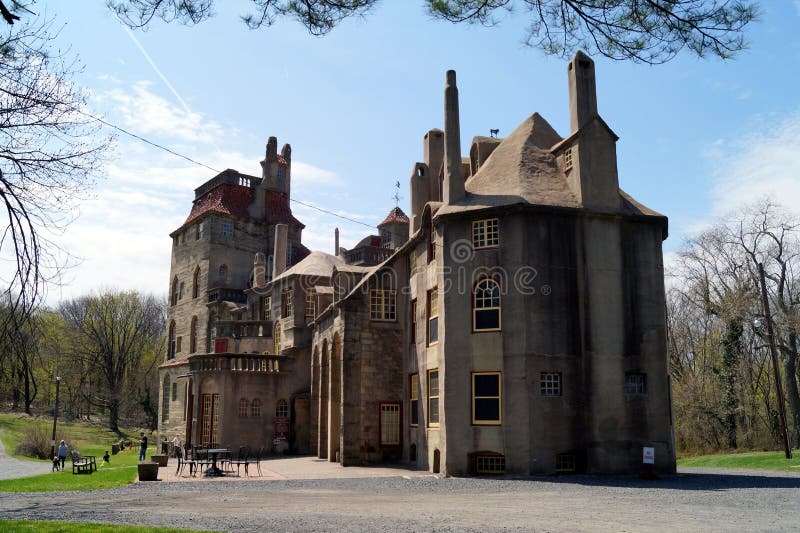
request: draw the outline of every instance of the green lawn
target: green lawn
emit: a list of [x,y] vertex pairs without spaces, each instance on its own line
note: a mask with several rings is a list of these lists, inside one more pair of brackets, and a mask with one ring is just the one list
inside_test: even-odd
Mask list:
[[800,472],[800,451],[793,451],[793,459],[787,460],[783,452],[759,452],[723,454],[681,458],[677,462],[679,466],[694,467],[758,469]]
[[167,533],[181,533],[191,531],[182,529],[155,527],[150,527],[123,525],[112,525],[108,524],[52,521],[14,520],[0,520],[0,531],[5,533],[30,532],[63,533],[81,533],[85,531],[91,531],[95,533],[144,533],[148,532]]
[[[127,450],[111,456],[110,465],[100,467],[103,455],[106,450],[111,451],[111,443],[119,441],[120,436],[105,428],[86,425],[58,423],[57,440],[64,438],[70,445],[71,449],[77,449],[84,455],[96,455],[98,462],[98,471],[91,474],[73,475],[71,469],[71,461],[67,459],[64,471],[11,480],[0,480],[0,492],[31,492],[103,489],[129,484],[137,478],[138,449]],[[15,447],[26,428],[31,424],[43,422],[23,415],[13,414],[0,414],[0,434],[7,454],[12,455]],[[137,432],[129,431],[125,437],[129,439]],[[14,455],[20,459],[32,459]],[[148,449],[155,453],[155,448]],[[49,465],[51,461],[43,461]]]

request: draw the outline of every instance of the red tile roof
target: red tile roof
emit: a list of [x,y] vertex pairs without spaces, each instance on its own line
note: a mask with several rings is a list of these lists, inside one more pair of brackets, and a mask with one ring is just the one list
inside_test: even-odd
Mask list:
[[185,365],[183,364],[188,364],[188,358],[181,358],[179,359],[175,359],[169,360],[159,366],[159,368],[163,368],[167,367]]
[[192,209],[184,225],[203,214],[210,212],[235,216],[240,217],[249,217],[248,208],[253,200],[253,189],[244,186],[228,184],[221,184],[207,192],[202,196],[194,201]]
[[291,211],[288,195],[275,191],[266,191],[266,219],[268,223],[282,223],[294,225],[302,228],[306,227],[299,220],[294,217]]
[[409,219],[405,213],[398,207],[393,208],[388,215],[378,226],[379,227],[385,224],[392,223],[409,223]]

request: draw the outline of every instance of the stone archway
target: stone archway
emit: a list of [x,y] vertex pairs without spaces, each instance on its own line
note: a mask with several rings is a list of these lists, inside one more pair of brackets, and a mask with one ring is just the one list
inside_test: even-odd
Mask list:
[[340,450],[341,435],[340,431],[342,407],[342,383],[341,376],[342,365],[341,342],[339,334],[337,332],[334,336],[332,346],[330,352],[330,362],[328,366],[329,374],[329,401],[330,405],[328,413],[328,457],[329,461],[341,462],[341,454]]

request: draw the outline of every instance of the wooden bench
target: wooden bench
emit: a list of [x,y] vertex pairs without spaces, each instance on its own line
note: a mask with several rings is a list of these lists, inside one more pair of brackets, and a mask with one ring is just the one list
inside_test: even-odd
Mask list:
[[86,473],[91,474],[92,472],[97,470],[96,456],[81,456],[80,452],[74,451],[72,453],[72,468],[73,474],[79,474]]

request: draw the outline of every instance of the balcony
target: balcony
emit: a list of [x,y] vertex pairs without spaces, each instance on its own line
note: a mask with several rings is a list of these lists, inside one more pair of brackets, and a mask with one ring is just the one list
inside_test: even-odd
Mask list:
[[285,356],[275,355],[247,354],[201,354],[189,357],[190,372],[212,372],[227,371],[235,373],[255,373],[268,374],[287,373],[290,369],[291,360]]
[[208,303],[212,303],[222,301],[227,301],[237,303],[247,303],[247,296],[242,289],[237,289],[216,287],[208,290],[207,293],[207,299]]
[[216,322],[216,337],[223,337],[243,338],[248,337],[272,337],[273,331],[273,321],[245,320],[221,320]]

